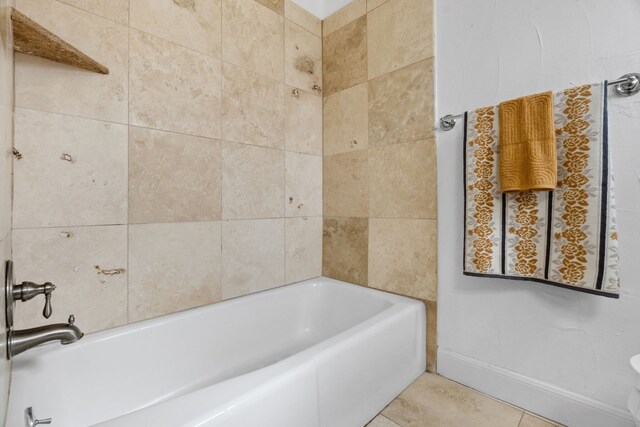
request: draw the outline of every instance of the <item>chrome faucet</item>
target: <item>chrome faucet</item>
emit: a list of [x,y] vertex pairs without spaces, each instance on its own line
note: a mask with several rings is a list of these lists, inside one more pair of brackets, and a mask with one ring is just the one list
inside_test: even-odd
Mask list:
[[13,330],[13,307],[15,301],[27,301],[42,293],[45,297],[45,304],[42,315],[48,319],[52,314],[51,295],[57,287],[48,281],[41,285],[30,282],[23,282],[17,286],[14,282],[12,261],[6,261],[5,272],[5,299],[7,335],[7,358],[9,359],[29,349],[44,343],[58,340],[64,345],[73,343],[82,338],[84,334],[74,325],[75,317],[71,314],[67,323],[52,324],[23,330]]
[[10,358],[15,356],[31,348],[50,341],[58,340],[64,345],[73,343],[82,338],[84,334],[74,324],[75,319],[72,313],[69,318],[67,323],[52,324],[23,330],[13,330],[9,332],[7,352]]

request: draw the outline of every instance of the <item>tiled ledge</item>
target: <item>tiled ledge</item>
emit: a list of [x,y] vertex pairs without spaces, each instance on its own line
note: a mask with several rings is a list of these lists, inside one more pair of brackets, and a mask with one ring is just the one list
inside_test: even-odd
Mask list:
[[45,58],[54,61],[70,65],[98,73],[105,74],[109,74],[109,69],[96,61],[59,37],[49,31],[16,9],[12,9],[11,13],[14,41],[14,50],[21,53]]

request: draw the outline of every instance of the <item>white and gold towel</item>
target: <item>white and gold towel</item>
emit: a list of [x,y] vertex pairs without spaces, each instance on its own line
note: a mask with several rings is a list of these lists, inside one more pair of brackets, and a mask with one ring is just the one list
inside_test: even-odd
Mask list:
[[607,84],[587,85],[565,90],[554,95],[555,126],[557,149],[558,186],[552,191],[500,192],[499,171],[499,130],[498,107],[481,108],[465,114],[464,163],[464,196],[465,200],[463,273],[469,275],[534,281],[615,298],[619,296],[619,266],[613,183],[611,171],[607,131]]

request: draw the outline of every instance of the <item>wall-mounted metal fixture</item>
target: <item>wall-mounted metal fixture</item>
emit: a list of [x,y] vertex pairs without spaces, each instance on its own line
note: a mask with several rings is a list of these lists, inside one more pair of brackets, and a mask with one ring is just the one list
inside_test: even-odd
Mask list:
[[6,308],[6,317],[7,327],[13,326],[13,302],[19,300],[24,302],[30,300],[40,294],[44,294],[45,298],[45,304],[42,315],[48,319],[52,314],[51,296],[56,287],[53,283],[47,282],[42,285],[25,281],[18,285],[14,284],[13,261],[7,261],[6,266],[5,288]]
[[31,282],[24,282],[19,285],[14,285],[12,290],[13,300],[15,301],[19,300],[24,302],[29,300],[40,294],[45,294],[45,304],[42,315],[47,319],[52,315],[51,296],[52,292],[57,288],[51,282],[47,282],[41,285]]
[[[640,73],[628,73],[613,81],[606,82],[608,86],[612,86],[615,93],[620,96],[626,97],[634,95],[640,92]],[[454,128],[456,123],[456,120],[462,118],[464,114],[453,115],[449,114],[439,118],[440,129],[444,131],[448,131]]]
[[608,85],[614,85],[614,91],[617,95],[625,97],[632,96],[640,91],[640,73],[628,73],[623,76],[617,80],[609,82],[608,81]]
[[15,284],[12,261],[6,261],[5,278],[5,311],[7,332],[6,333],[7,341],[6,345],[7,351],[7,360],[33,347],[51,341],[59,340],[63,344],[71,344],[82,338],[83,334],[74,323],[76,318],[71,314],[67,323],[52,324],[23,330],[13,330],[13,309],[16,301],[27,301],[41,294],[45,294],[45,306],[43,312],[44,318],[48,318],[52,315],[51,294],[56,288],[50,281],[41,285],[30,282],[23,282],[19,285]]
[[440,118],[439,123],[440,121],[440,128],[445,131],[448,131],[454,128],[456,123],[456,120],[463,117],[463,114],[452,115],[448,114]]
[[36,425],[40,425],[51,424],[52,420],[52,418],[39,419],[35,419],[32,407],[27,407],[25,410],[24,421],[25,419],[25,427],[35,427]]

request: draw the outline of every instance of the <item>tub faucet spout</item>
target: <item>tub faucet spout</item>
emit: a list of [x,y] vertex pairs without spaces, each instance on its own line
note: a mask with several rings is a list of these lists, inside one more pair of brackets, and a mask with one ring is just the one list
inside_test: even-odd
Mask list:
[[9,357],[13,357],[29,349],[44,343],[58,340],[64,345],[73,343],[81,339],[84,335],[77,326],[74,325],[75,317],[71,315],[67,323],[52,324],[23,330],[13,330],[9,332],[8,345],[7,349]]

